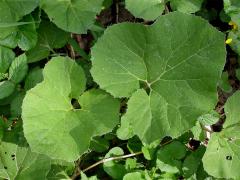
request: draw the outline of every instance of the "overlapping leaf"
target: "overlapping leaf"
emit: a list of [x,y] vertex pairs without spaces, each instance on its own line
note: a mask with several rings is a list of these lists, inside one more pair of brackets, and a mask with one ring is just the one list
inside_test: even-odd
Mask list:
[[16,23],[25,15],[29,14],[31,12],[38,6],[39,2],[39,0],[27,0],[29,1],[23,0],[7,0],[3,1],[0,1],[0,28],[1,32],[0,35],[0,39],[6,38],[9,35],[14,31],[17,25]]
[[39,27],[38,32],[38,40],[36,46],[27,52],[26,54],[28,58],[28,62],[33,63],[31,62],[36,62],[45,58],[49,56],[50,52],[53,52],[55,48],[61,48],[66,44],[68,39],[70,35],[66,32],[62,30],[57,27],[52,23],[46,21],[42,21]]
[[49,157],[35,153],[31,152],[32,151],[28,148],[23,146],[23,147],[20,146],[16,144],[8,142],[2,142],[0,145],[0,178],[12,180],[12,179],[19,180],[25,179],[26,180],[34,179],[39,180],[46,179],[47,174],[50,169],[51,165],[51,160]]
[[[22,113],[24,132],[28,142],[33,151],[45,154],[53,158],[66,160],[69,161],[74,161],[83,153],[87,150],[92,136],[103,134],[112,130],[114,126],[118,123],[119,102],[106,93],[100,90],[92,90],[84,93],[86,80],[82,68],[70,59],[68,58],[58,57],[52,59],[46,66],[43,71],[44,81],[27,92],[23,104]],[[74,109],[71,103],[72,98],[76,99],[80,103],[81,109]]]
[[224,124],[224,130],[219,134],[214,134],[212,135],[203,158],[204,169],[211,175],[218,178],[231,178],[235,179],[240,177],[239,166],[240,168],[240,137],[239,133],[240,129],[240,115],[239,117],[240,108],[239,104],[240,100],[240,92],[236,92],[233,96],[229,98],[225,106],[226,121]]
[[126,0],[126,8],[135,16],[139,18],[142,18],[148,20],[154,20],[159,16],[161,15],[164,9],[165,5],[164,0]]
[[95,81],[104,89],[116,97],[130,97],[127,113],[123,116],[122,121],[128,121],[132,126],[133,132],[139,136],[142,140],[148,143],[168,135],[175,137],[194,126],[197,117],[213,109],[217,100],[216,86],[225,62],[225,56],[224,35],[212,27],[205,21],[198,17],[177,12],[160,17],[153,26],[145,26],[138,24],[124,23],[113,26],[106,30],[104,36],[100,39],[92,50],[92,59],[93,67],[91,71]]
[[68,1],[56,0],[52,1],[46,0],[41,0],[41,6],[48,15],[51,20],[59,27],[67,31],[81,34],[82,33],[86,33],[89,28],[93,25],[95,17],[100,11],[102,6],[103,0],[80,0]]
[[203,2],[203,0],[170,0],[171,7],[175,10],[186,13],[194,13],[200,10]]

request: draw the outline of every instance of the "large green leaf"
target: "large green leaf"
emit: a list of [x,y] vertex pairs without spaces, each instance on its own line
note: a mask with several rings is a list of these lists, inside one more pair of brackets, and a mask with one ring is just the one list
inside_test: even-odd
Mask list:
[[224,129],[221,133],[212,135],[203,158],[204,169],[211,175],[218,178],[231,178],[235,179],[240,177],[240,173],[239,169],[240,165],[240,133],[239,135],[240,127],[240,115],[239,117],[240,108],[239,104],[240,100],[240,93],[239,91],[229,98],[225,106],[226,120],[224,124]]
[[16,30],[16,27],[17,25],[9,27],[1,27],[3,25],[15,23],[20,20],[23,16],[28,14],[34,10],[38,5],[39,4],[39,0],[5,0],[0,2],[0,39],[2,39],[9,35]]
[[51,165],[51,159],[44,155],[40,155],[32,152],[31,151],[30,149],[26,147],[22,147],[12,143],[8,142],[2,142],[0,145],[0,178],[2,178],[12,180],[12,179],[19,180],[29,180],[33,179],[40,180],[46,179],[47,174],[50,169]]
[[134,133],[138,135],[141,139],[148,143],[167,135],[175,137],[194,126],[197,117],[208,112],[213,109],[217,101],[217,83],[224,65],[226,55],[224,41],[224,35],[211,26],[204,20],[196,16],[184,14],[179,12],[175,12],[161,17],[151,26],[144,26],[140,24],[124,23],[112,26],[105,31],[105,33],[92,49],[92,62],[93,66],[91,70],[94,80],[99,84],[101,88],[109,92],[116,97],[130,97],[127,113],[123,117],[123,121],[128,121],[132,128]]
[[[69,161],[74,161],[83,153],[87,150],[90,143],[91,137],[109,132],[118,123],[119,105],[119,101],[114,99],[106,93],[100,90],[92,90],[84,93],[86,81],[82,68],[69,58],[57,57],[51,60],[46,66],[43,71],[44,81],[28,91],[24,99],[22,109],[22,113],[24,133],[32,150],[49,156],[53,158]],[[71,103],[72,98],[77,99],[81,107],[80,109],[74,109]]]
[[165,4],[163,0],[126,0],[126,7],[134,16],[148,20],[154,20],[159,16],[161,15],[164,9],[165,5]]
[[68,0],[64,1],[60,0],[48,1],[50,0],[41,0],[41,6],[47,14],[51,20],[53,22],[59,27],[66,31],[82,34],[80,33],[86,33],[89,28],[93,25],[95,17],[100,11],[102,6],[103,0],[73,0],[75,1]]

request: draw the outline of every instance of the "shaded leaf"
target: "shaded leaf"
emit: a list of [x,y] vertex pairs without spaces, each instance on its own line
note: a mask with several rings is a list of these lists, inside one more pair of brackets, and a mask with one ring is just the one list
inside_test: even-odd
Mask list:
[[15,88],[15,84],[10,81],[4,81],[0,82],[0,99],[1,99],[5,98],[9,96],[13,93]]
[[64,46],[67,42],[67,41],[70,36],[70,34],[58,28],[53,24],[49,22],[45,21],[42,21],[39,27],[38,32],[38,40],[36,46],[32,49],[28,51],[27,52],[26,54],[28,58],[28,61],[29,63],[36,62],[45,58],[49,56],[50,52],[53,52],[55,48],[60,48]]
[[231,92],[232,90],[232,88],[230,84],[229,85],[228,77],[228,73],[227,72],[223,72],[219,83],[219,87],[224,91],[227,92]]
[[[35,46],[37,42],[38,36],[37,37],[36,27],[34,23],[30,23],[32,24],[22,25],[24,26],[19,26],[18,31],[18,45],[21,49],[25,51],[30,49],[34,47]],[[34,21],[34,20],[31,16],[27,16],[22,19],[24,21]]]
[[156,165],[161,171],[173,173],[177,173],[181,171],[182,165],[181,159],[183,159],[186,154],[186,149],[185,145],[177,141],[173,141],[173,142],[164,146],[160,149],[158,150],[157,155]]
[[21,82],[24,78],[26,75],[28,71],[28,69],[27,58],[25,54],[23,54],[15,58],[11,65],[9,69],[9,78],[12,82],[16,83],[16,84]]
[[11,64],[12,61],[14,60],[15,56],[14,52],[10,49],[2,46],[0,46],[0,73],[6,73],[8,69]]

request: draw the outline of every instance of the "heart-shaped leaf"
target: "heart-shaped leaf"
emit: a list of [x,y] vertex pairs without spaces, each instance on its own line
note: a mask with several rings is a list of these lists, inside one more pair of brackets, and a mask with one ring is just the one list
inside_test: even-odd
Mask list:
[[226,51],[225,53],[224,35],[211,26],[204,20],[199,17],[176,12],[160,17],[152,26],[145,26],[140,24],[124,23],[112,26],[105,31],[105,33],[92,49],[92,60],[93,66],[91,70],[94,80],[99,84],[101,88],[109,92],[116,97],[130,97],[127,113],[123,117],[123,121],[127,121],[132,125],[133,131],[136,134],[145,142],[150,143],[155,140],[163,137],[167,135],[175,137],[194,126],[197,118],[201,115],[213,109],[217,101],[217,93],[216,89],[225,61]]
[[[60,57],[55,57],[46,66],[43,71],[44,81],[39,84],[27,92],[23,102],[22,113],[24,132],[26,138],[32,150],[49,156],[53,158],[69,161],[74,161],[83,153],[87,150],[90,143],[91,137],[109,132],[118,123],[119,107],[119,101],[113,98],[108,94],[100,90],[92,90],[84,93],[86,81],[83,70],[79,65],[68,58]],[[73,100],[80,102],[80,109],[75,109],[71,102]]]

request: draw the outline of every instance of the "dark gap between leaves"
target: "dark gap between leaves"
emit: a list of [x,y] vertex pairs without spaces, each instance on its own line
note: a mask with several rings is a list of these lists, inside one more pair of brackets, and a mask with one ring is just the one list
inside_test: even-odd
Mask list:
[[77,99],[72,98],[71,101],[72,107],[75,109],[81,109],[81,105],[79,103]]

